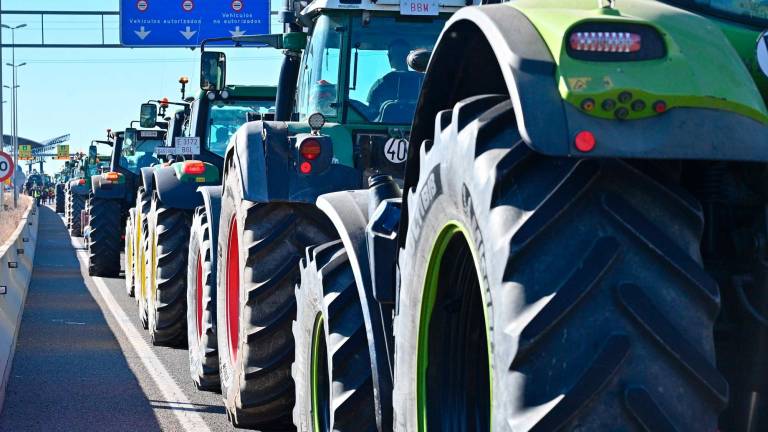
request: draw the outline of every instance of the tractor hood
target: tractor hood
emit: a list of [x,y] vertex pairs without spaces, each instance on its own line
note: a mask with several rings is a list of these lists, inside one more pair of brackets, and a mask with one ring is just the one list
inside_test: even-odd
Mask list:
[[709,108],[734,112],[768,124],[768,112],[753,79],[744,63],[717,25],[709,19],[662,3],[639,0],[619,0],[614,8],[596,8],[596,0],[574,0],[564,3],[558,0],[519,0],[508,4],[524,13],[540,34],[557,64],[556,80],[562,98],[586,114],[603,118],[619,118],[628,120],[652,117],[675,108]]

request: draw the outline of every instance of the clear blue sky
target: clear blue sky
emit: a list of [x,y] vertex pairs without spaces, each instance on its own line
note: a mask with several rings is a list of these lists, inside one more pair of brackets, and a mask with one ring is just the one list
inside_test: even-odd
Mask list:
[[[69,133],[71,150],[85,150],[92,139],[104,137],[106,128],[122,129],[138,117],[139,105],[150,98],[179,98],[178,78],[183,75],[189,76],[188,94],[198,91],[199,74],[198,70],[199,52],[184,48],[104,49],[74,49],[16,48],[16,63],[28,63],[19,69],[19,136],[40,141]],[[281,55],[273,49],[240,48],[228,50],[228,82],[244,84],[276,84]],[[49,16],[45,19],[46,43],[89,43],[102,40],[100,18],[82,17],[75,20]],[[2,0],[2,10],[119,10],[119,0]],[[13,26],[26,22],[27,27],[16,31],[16,43],[40,43],[40,16],[4,15],[1,23]],[[3,97],[4,133],[11,135],[11,94],[4,88]],[[119,43],[118,18],[105,20],[107,43]],[[3,65],[11,61],[11,48],[2,51],[3,84],[11,86],[11,68]],[[58,170],[60,165],[53,161],[46,163],[46,173]],[[10,30],[3,30],[3,43],[11,43]],[[273,20],[272,32],[280,32],[280,26]],[[272,10],[277,9],[278,2],[272,0]]]

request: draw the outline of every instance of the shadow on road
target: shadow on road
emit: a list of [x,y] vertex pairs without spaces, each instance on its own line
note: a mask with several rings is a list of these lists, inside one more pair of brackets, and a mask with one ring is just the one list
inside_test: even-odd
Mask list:
[[0,431],[64,430],[137,431],[151,431],[160,429],[152,408],[158,402],[148,400],[128,364],[98,305],[84,283],[76,253],[61,218],[48,207],[40,207],[39,233],[32,278],[23,316],[3,411],[0,417]]

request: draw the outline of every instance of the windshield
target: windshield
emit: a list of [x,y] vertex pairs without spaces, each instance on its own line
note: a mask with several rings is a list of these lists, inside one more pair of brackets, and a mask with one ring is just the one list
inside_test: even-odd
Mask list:
[[666,2],[688,9],[698,10],[753,25],[762,27],[768,24],[768,1],[764,0],[666,0]]
[[351,54],[349,72],[349,105],[369,122],[395,124],[409,124],[413,117],[419,92],[423,79],[423,73],[417,72],[409,68],[406,61],[409,52],[419,49],[431,50],[445,22],[445,18],[419,19],[388,16],[373,16],[366,25],[362,20],[353,19],[351,34]]
[[135,140],[127,134],[124,139],[120,161],[120,167],[130,171],[135,174],[139,173],[141,168],[150,166],[160,161],[154,155],[156,146],[161,146],[163,141],[159,139],[153,140]]
[[212,103],[210,110],[207,148],[212,152],[223,157],[226,150],[229,139],[237,130],[242,125],[247,122],[247,114],[251,112],[261,114],[274,114],[275,110],[275,104],[274,100],[242,100],[231,99],[227,100],[218,100]]

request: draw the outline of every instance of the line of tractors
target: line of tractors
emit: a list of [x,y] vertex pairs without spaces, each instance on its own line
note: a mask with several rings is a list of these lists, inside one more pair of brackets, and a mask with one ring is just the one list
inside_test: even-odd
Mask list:
[[[286,1],[280,12],[283,33],[208,40],[201,45],[200,93],[185,99],[187,79],[182,78],[182,100],[143,103],[139,123],[93,143],[88,156],[77,163],[80,174],[61,190],[71,235],[86,236],[91,275],[125,278],[126,294],[136,298],[138,317],[156,345],[188,348],[191,378],[201,390],[221,392],[229,419],[235,426],[278,431],[526,431],[531,430],[768,431],[768,155],[768,46],[761,30],[768,27],[768,7],[759,2],[680,0],[522,0],[480,6],[464,0],[318,0]],[[279,49],[284,54],[276,87],[228,84],[223,46]]]

